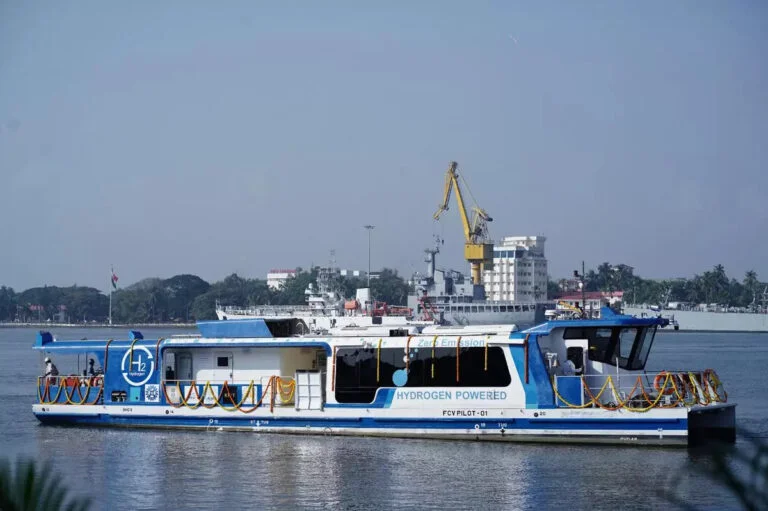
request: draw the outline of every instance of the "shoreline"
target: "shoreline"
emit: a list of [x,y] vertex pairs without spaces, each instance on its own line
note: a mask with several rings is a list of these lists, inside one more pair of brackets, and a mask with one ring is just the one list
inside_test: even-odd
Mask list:
[[117,328],[121,329],[142,328],[166,328],[193,329],[197,327],[196,323],[147,323],[127,324],[89,323],[59,323],[47,322],[39,323],[33,322],[29,323],[7,322],[0,322],[0,328],[80,328]]

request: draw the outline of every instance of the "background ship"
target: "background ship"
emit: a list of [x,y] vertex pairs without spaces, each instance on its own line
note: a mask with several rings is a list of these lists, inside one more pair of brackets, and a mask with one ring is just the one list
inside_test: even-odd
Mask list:
[[487,300],[477,297],[478,293],[471,282],[459,271],[436,269],[436,255],[439,251],[438,247],[426,250],[427,273],[422,276],[417,274],[413,279],[416,290],[408,299],[408,306],[420,317],[427,320],[434,320],[441,324],[456,325],[512,324],[521,328],[542,322],[545,318],[545,311],[554,306],[548,302],[499,300]]
[[768,332],[768,285],[761,294],[755,293],[752,303],[745,307],[732,307],[720,304],[699,304],[674,301],[669,301],[669,292],[663,299],[661,305],[631,304],[623,307],[624,313],[641,317],[657,316],[661,315],[679,326],[679,330],[684,331],[737,332]]
[[414,320],[412,310],[403,306],[391,306],[386,303],[372,300],[369,288],[357,289],[355,298],[346,301],[334,288],[333,283],[338,271],[331,267],[323,267],[318,270],[317,286],[310,283],[305,292],[306,304],[274,306],[270,305],[262,305],[250,307],[224,306],[217,303],[216,314],[219,320],[266,318],[302,318],[312,331],[318,332],[341,328],[358,327],[368,327],[377,325],[394,327],[421,326],[436,323],[430,320],[424,321]]

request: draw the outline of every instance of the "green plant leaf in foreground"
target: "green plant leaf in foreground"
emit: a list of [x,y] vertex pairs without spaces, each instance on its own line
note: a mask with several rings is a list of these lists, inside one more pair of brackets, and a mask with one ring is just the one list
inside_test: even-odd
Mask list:
[[90,499],[78,498],[69,499],[67,490],[63,485],[59,477],[52,469],[49,463],[38,464],[32,460],[18,459],[14,465],[8,460],[0,460],[0,511],[87,511],[91,504]]

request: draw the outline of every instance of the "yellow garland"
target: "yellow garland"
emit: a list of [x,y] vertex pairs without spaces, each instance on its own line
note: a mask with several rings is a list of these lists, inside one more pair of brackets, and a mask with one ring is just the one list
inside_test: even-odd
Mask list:
[[[598,407],[605,410],[614,411],[622,409],[633,412],[646,412],[654,408],[669,408],[676,407],[682,404],[688,406],[696,403],[706,405],[714,401],[725,402],[715,390],[716,399],[711,399],[706,395],[704,390],[698,392],[694,373],[689,372],[688,376],[693,386],[693,393],[696,397],[696,401],[692,403],[687,402],[681,394],[675,381],[675,375],[667,372],[663,384],[659,390],[656,399],[652,400],[645,390],[641,376],[637,377],[635,384],[629,392],[626,400],[622,401],[613,380],[609,374],[596,396],[593,394],[586,381],[586,377],[582,375],[581,380],[585,390],[590,399],[586,404],[578,405],[568,402],[558,391],[556,385],[553,384],[553,390],[557,398],[569,408],[580,409],[591,407]],[[659,405],[665,394],[664,390],[670,385],[677,400],[669,404]],[[642,396],[650,405],[646,407],[636,407],[628,406],[630,402],[640,396],[634,392],[639,388]],[[609,387],[617,404],[613,406],[603,404],[600,400],[603,394]],[[723,385],[715,374],[711,378],[715,380],[717,388]],[[705,383],[710,386],[708,378],[702,378]]]

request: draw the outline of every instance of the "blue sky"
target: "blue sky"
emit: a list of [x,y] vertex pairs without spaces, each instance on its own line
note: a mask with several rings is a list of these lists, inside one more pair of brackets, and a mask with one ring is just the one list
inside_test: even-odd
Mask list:
[[564,276],[581,263],[624,262],[648,277],[691,276],[721,262],[735,278],[750,268],[768,280],[767,138],[768,126],[768,6],[762,2],[385,2],[283,2],[265,7],[252,2],[129,2],[0,2],[0,283],[20,289],[42,284],[106,286],[111,263],[124,284],[145,277],[192,273],[213,281],[232,273],[261,278],[269,268],[327,263],[333,249],[337,263],[350,269],[367,267],[367,224],[373,224],[373,267],[392,266],[406,274],[423,269],[423,252],[436,233],[446,239],[438,265],[463,269],[462,236],[455,205],[437,225],[431,217],[441,199],[443,175],[450,160],[456,160],[480,205],[492,214],[491,236],[545,235],[552,276]]

